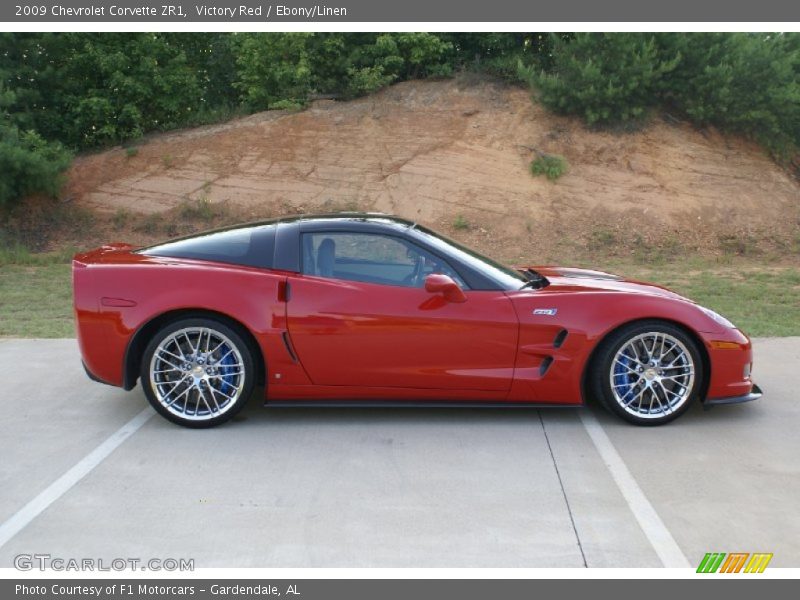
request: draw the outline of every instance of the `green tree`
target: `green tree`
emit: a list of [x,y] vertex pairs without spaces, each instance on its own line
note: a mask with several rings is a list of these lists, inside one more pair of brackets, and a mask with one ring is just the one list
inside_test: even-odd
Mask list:
[[438,35],[429,33],[321,33],[313,36],[308,42],[313,74],[313,88],[317,93],[332,94],[347,98],[374,92],[394,82],[414,78],[448,76],[453,70],[452,44]]
[[192,33],[165,33],[165,37],[170,46],[178,48],[184,53],[187,67],[195,74],[200,91],[201,110],[213,111],[217,109],[230,107],[238,105],[238,93],[233,84],[236,79],[236,47],[235,36],[229,33]]
[[78,150],[122,142],[149,132],[218,120],[235,111],[301,105],[316,93],[345,99],[371,93],[395,82],[416,78],[443,77],[464,69],[493,75],[514,82],[529,80],[542,103],[556,112],[579,115],[590,124],[610,124],[642,119],[650,108],[665,106],[700,125],[708,124],[757,139],[778,155],[786,156],[800,146],[800,34],[686,33],[554,34],[515,32],[491,33],[381,33],[359,32],[311,33],[0,33],[0,82],[10,94],[5,104],[5,124],[20,132],[36,132],[40,137]]
[[579,33],[568,39],[560,36],[552,36],[552,70],[532,73],[532,81],[543,104],[558,113],[579,114],[590,124],[604,124],[641,119],[651,107],[657,104],[662,81],[677,65],[679,59],[675,57],[665,59],[660,56],[653,36],[634,33]]
[[71,156],[60,144],[46,141],[34,131],[21,131],[11,123],[5,107],[16,101],[13,92],[5,91],[0,85],[0,174],[0,209],[6,208],[30,194],[41,193],[53,196],[57,194],[61,185],[61,174],[69,165]]
[[662,34],[659,38],[661,53],[681,56],[677,66],[664,82],[663,100],[700,125],[712,124],[724,130],[740,133],[759,141],[778,155],[785,155],[800,144],[800,34],[703,33],[690,36],[679,34]]
[[34,129],[46,138],[58,140],[75,147],[87,147],[118,142],[154,129],[169,129],[185,123],[200,106],[201,91],[195,71],[187,63],[186,54],[163,34],[89,33],[44,34],[6,34],[0,38],[0,70],[7,72],[6,85],[16,93],[14,105],[9,109],[15,122],[23,129]]
[[313,34],[308,33],[242,34],[238,40],[237,55],[238,79],[235,85],[240,92],[243,101],[252,109],[265,109],[280,101],[305,102],[311,90],[312,73],[309,62],[308,41]]
[[453,45],[454,66],[492,75],[514,83],[526,83],[530,78],[528,72],[544,70],[548,72],[552,70],[553,52],[553,42],[558,39],[569,40],[572,34],[524,33],[493,33],[465,33],[439,34]]

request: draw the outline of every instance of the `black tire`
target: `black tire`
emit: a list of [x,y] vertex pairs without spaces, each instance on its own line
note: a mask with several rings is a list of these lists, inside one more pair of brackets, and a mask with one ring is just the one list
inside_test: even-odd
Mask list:
[[[632,323],[610,333],[599,345],[587,375],[587,387],[592,397],[596,398],[605,409],[625,420],[636,425],[653,426],[666,424],[683,415],[698,398],[703,387],[704,366],[703,357],[694,339],[683,329],[668,322],[657,320],[647,320]],[[659,360],[657,365],[650,366],[650,360],[643,366],[636,360],[629,362],[624,355],[626,366],[618,367],[615,358],[622,348],[630,343],[637,344],[642,353],[637,358],[645,358],[649,333],[669,342],[676,339],[683,347],[678,346],[665,360],[669,360],[680,352],[688,355],[684,367],[678,371],[669,371],[679,367],[665,366]],[[643,397],[640,405],[628,399],[637,397],[641,393]],[[613,386],[621,390],[616,395],[612,389],[612,381],[624,383]],[[675,408],[668,410],[667,400],[675,402]],[[649,385],[657,390],[651,391],[643,389]],[[647,409],[643,405],[649,397],[650,403]],[[660,381],[654,383],[645,377],[651,377]],[[659,405],[654,409],[654,396]],[[643,373],[633,373],[632,367]],[[658,415],[649,411],[663,411]],[[672,386],[675,391],[664,391]],[[670,372],[677,377],[669,377]],[[682,399],[678,405],[678,395]]]
[[[171,422],[190,428],[209,428],[228,421],[242,409],[253,393],[256,372],[252,349],[239,332],[221,321],[209,318],[194,317],[176,320],[166,325],[153,336],[144,351],[141,363],[141,382],[147,399],[156,411]],[[191,361],[176,360],[179,354],[185,358],[194,357]],[[154,355],[162,344],[166,344],[155,359]],[[200,332],[204,332],[207,347],[203,348],[203,338]],[[225,344],[212,352],[218,342]]]

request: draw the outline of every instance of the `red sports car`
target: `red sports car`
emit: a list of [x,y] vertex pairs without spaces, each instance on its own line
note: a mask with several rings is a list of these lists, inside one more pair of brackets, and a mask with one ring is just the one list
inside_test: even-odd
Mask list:
[[680,416],[698,399],[708,405],[755,400],[762,392],[751,380],[752,354],[750,339],[722,316],[664,288],[596,271],[554,267],[507,267],[411,221],[377,214],[341,214],[284,218],[208,232],[137,250],[128,244],[112,244],[75,256],[73,264],[74,302],[79,342],[85,368],[92,379],[131,390],[139,378],[149,402],[168,420],[190,427],[208,427],[227,421],[243,407],[257,385],[264,386],[267,405],[563,406],[583,404],[590,396],[627,421],[644,425],[663,424]]

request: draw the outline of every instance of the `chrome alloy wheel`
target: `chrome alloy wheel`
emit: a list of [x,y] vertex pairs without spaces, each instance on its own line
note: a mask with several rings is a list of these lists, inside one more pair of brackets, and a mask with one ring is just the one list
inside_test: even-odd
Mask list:
[[214,329],[203,327],[190,327],[176,331],[162,340],[153,353],[149,368],[150,384],[158,402],[169,412],[183,419],[195,421],[210,420],[224,414],[235,405],[242,393],[245,379],[244,362],[240,351],[230,339]]
[[648,332],[636,336],[626,341],[615,354],[611,364],[610,380],[611,390],[616,401],[625,411],[639,418],[650,419],[657,419],[673,413],[686,403],[691,397],[695,380],[695,364],[692,355],[684,344],[674,336],[663,332]]

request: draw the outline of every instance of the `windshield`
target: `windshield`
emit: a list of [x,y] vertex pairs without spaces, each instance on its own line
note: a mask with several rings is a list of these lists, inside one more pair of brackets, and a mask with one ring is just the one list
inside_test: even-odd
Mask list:
[[414,225],[413,230],[429,244],[442,250],[447,254],[454,255],[461,260],[469,264],[474,268],[494,280],[505,289],[518,289],[529,282],[531,278],[520,271],[506,266],[473,250],[420,225]]

